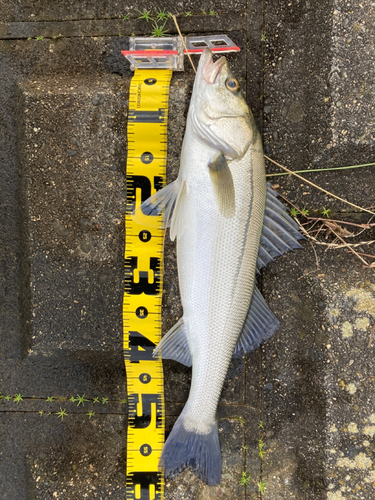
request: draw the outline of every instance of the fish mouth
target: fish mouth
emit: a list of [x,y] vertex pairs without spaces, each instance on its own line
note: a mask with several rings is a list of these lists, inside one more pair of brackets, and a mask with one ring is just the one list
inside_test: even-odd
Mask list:
[[201,73],[203,78],[206,83],[211,84],[218,83],[219,78],[221,70],[226,63],[226,58],[222,56],[214,62],[213,61],[212,51],[207,47],[203,52],[199,66],[201,67]]

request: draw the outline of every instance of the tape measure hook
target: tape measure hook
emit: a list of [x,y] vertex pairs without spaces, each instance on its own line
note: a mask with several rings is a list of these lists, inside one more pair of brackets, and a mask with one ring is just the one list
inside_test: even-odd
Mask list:
[[207,46],[215,53],[239,52],[240,48],[226,35],[205,35],[199,36],[184,37],[184,41],[187,49],[186,51],[180,37],[153,38],[141,37],[130,37],[129,42],[129,49],[121,52],[129,60],[131,70],[140,69],[167,69],[175,71],[184,71],[184,56],[186,53],[193,54],[201,54]]

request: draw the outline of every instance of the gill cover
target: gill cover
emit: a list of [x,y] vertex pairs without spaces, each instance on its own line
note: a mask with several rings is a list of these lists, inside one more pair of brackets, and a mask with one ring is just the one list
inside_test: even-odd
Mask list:
[[213,62],[211,49],[206,48],[200,59],[194,85],[193,96],[190,107],[191,124],[194,132],[207,144],[232,159],[241,158],[245,153],[254,139],[256,128],[248,107],[238,87],[227,85],[228,81],[232,80],[236,81],[228,65],[227,60],[223,57]]

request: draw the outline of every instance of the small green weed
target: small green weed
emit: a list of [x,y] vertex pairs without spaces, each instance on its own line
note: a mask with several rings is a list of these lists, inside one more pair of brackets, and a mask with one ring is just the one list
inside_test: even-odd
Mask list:
[[164,24],[159,26],[155,20],[153,23],[153,28],[151,32],[151,36],[154,37],[162,37],[167,36],[167,33],[169,33],[169,30],[165,30],[166,21],[165,20]]
[[23,400],[23,396],[19,393],[20,394],[16,394],[14,398],[14,402],[17,404],[18,404]]
[[145,19],[148,23],[148,21],[152,21],[151,12],[152,11],[148,11],[145,9],[142,11],[137,10],[141,15],[137,18],[140,19]]
[[8,395],[3,398],[5,399],[9,402],[12,398],[10,395]]
[[239,482],[239,484],[243,485],[247,487],[249,486],[250,482],[251,475],[249,474],[247,477],[246,472],[242,472],[242,474],[241,478]]
[[43,410],[40,410],[39,413],[42,417],[44,413]]
[[239,421],[243,424],[245,424],[245,420],[241,417],[233,417],[234,419]]
[[39,41],[44,39],[44,37],[43,36],[39,36],[35,38],[37,39],[35,40]]
[[73,403],[77,401],[75,397],[73,395],[69,400],[69,401],[73,402]]
[[77,408],[81,403],[83,407],[84,406],[84,402],[88,402],[90,400],[86,399],[85,398],[85,393],[83,396],[79,396],[77,393],[77,399],[75,400],[77,403]]
[[102,404],[106,404],[108,402],[108,398],[103,397],[101,398]]
[[95,412],[91,410],[86,414],[90,417],[88,418],[91,419],[91,417],[95,415]]
[[331,209],[323,207],[322,214],[323,217],[327,217],[328,218],[329,216],[330,211],[331,213]]
[[261,37],[261,41],[264,42],[266,42],[266,37],[265,33],[262,33]]
[[162,21],[167,20],[171,17],[171,14],[165,11],[165,7],[163,10],[159,9],[157,13],[156,18],[158,21]]
[[93,404],[98,403],[99,403],[99,397],[95,397],[93,400]]
[[299,210],[295,209],[297,208],[292,207],[290,210],[290,212],[291,216],[295,217],[300,213]]
[[126,404],[127,403],[127,399],[126,398],[122,400],[121,399],[121,404]]
[[267,483],[262,481],[262,479],[259,484],[259,490],[262,497],[264,493],[265,492],[266,486]]
[[301,209],[301,214],[307,217],[309,214],[309,210],[305,207],[303,207],[302,211]]
[[192,16],[192,12],[190,11],[186,12],[185,13],[185,17],[191,17]]
[[261,419],[259,422],[259,428],[262,429],[263,429],[263,422]]
[[[66,416],[68,416],[68,414],[65,409],[63,410],[60,406],[60,411],[58,412],[56,412],[56,414],[58,417],[59,419],[60,417],[63,422],[63,418]],[[49,412],[48,414],[50,415],[51,413]]]
[[248,448],[247,445],[243,445],[245,446],[242,446],[243,451],[247,451]]
[[48,396],[46,400],[48,402],[53,402],[53,397],[52,396]]
[[126,14],[122,16],[122,20],[125,21],[125,20],[129,20],[129,14]]
[[210,10],[209,13],[210,16],[215,16],[216,14],[216,12],[214,10]]

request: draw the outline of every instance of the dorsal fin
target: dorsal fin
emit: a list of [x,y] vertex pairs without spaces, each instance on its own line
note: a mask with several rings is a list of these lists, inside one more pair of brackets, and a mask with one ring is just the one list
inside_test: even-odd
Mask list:
[[278,194],[267,183],[267,188],[266,205],[263,226],[258,255],[257,266],[257,272],[265,266],[277,256],[281,255],[287,251],[297,248],[302,248],[298,241],[300,239],[305,239],[299,231],[298,226],[286,212],[284,205],[277,200]]

